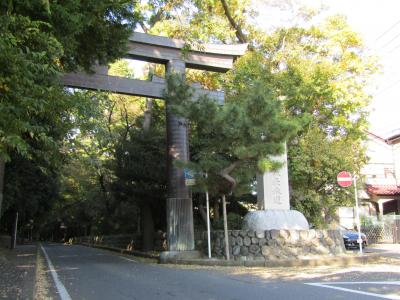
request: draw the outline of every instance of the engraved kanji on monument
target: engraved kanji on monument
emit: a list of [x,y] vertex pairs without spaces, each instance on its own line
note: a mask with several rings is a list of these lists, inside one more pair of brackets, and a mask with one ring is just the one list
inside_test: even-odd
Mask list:
[[279,156],[272,157],[272,160],[278,161],[282,163],[282,167],[275,171],[267,172],[257,175],[257,201],[259,210],[275,209],[288,210],[290,209],[289,196],[288,175],[286,153]]
[[282,155],[271,157],[272,160],[278,161],[283,164],[279,170],[267,172],[257,175],[257,201],[259,210],[250,212],[245,216],[243,228],[251,230],[260,231],[275,229],[283,229],[308,230],[309,226],[307,220],[301,212],[294,210],[290,210],[288,171],[286,148],[285,146],[285,151]]

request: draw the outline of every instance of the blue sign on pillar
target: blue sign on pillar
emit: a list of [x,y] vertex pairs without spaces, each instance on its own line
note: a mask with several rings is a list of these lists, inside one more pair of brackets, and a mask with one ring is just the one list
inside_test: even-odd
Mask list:
[[184,171],[185,185],[187,186],[191,186],[195,185],[195,171],[185,168]]

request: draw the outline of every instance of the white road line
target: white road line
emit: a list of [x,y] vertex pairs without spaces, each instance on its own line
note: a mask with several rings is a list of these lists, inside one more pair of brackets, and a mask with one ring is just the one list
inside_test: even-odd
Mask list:
[[324,283],[326,282],[320,283],[304,283],[307,285],[315,286],[319,287],[326,288],[334,289],[347,292],[359,294],[375,297],[378,297],[384,299],[400,300],[400,296],[394,295],[384,295],[373,293],[365,292],[357,290],[353,290],[351,289],[334,286],[331,285],[336,284],[341,284],[345,285],[356,284],[377,284],[384,285],[382,284],[389,285],[400,285],[400,282],[394,281],[392,282],[334,282]]
[[72,299],[67,291],[65,287],[59,279],[56,271],[47,253],[41,243],[40,246],[44,254],[46,259],[53,279],[59,294],[61,300],[72,300]]
[[335,284],[346,285],[363,284],[370,284],[383,285],[381,284],[388,285],[399,285],[400,287],[400,281],[370,281],[366,282],[325,282],[320,282],[320,284],[329,285],[337,285]]
[[138,263],[138,261],[124,257],[125,256],[119,256],[120,258],[131,262]]

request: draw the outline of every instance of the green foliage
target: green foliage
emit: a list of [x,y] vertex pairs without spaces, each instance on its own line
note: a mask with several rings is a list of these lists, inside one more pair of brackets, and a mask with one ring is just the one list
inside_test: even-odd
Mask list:
[[[244,217],[239,214],[233,212],[229,212],[227,215],[227,222],[229,230],[241,230],[242,228],[243,218]],[[213,222],[212,226],[213,228],[213,230],[223,230],[224,227],[222,218],[220,220]]]
[[27,224],[33,219],[35,230],[44,225],[47,215],[52,209],[55,203],[59,198],[59,189],[56,170],[50,166],[43,160],[39,158],[35,160],[29,160],[15,152],[12,156],[12,164],[7,164],[5,183],[3,208],[6,213],[1,225],[2,230],[11,230],[12,219],[15,211],[19,211],[19,221],[22,226]]
[[[0,155],[5,159],[9,160],[9,149],[14,149],[22,155],[28,156],[30,146],[25,140],[25,136],[36,139],[48,144],[53,142],[49,136],[52,129],[44,120],[53,117],[47,113],[52,110],[56,115],[68,106],[68,101],[56,83],[55,79],[58,74],[58,69],[54,62],[55,58],[61,54],[61,45],[47,33],[40,31],[47,26],[41,22],[32,22],[27,17],[5,16],[0,16],[0,25],[2,29],[0,36],[0,81],[0,96],[2,100],[0,107]],[[57,109],[59,104],[62,110]]]
[[[343,17],[335,16],[325,20],[321,25],[304,28],[294,27],[277,29],[269,35],[258,34],[258,51],[251,52],[238,60],[235,69],[228,74],[228,92],[238,93],[249,86],[253,80],[262,80],[277,98],[283,100],[286,114],[291,118],[297,118],[302,125],[297,137],[288,141],[289,172],[291,188],[291,197],[292,205],[304,213],[312,223],[319,226],[330,221],[337,206],[344,204],[352,197],[343,190],[334,187],[337,173],[342,170],[348,170],[357,173],[366,159],[362,144],[367,123],[367,107],[370,97],[364,90],[370,78],[377,70],[376,60],[367,54],[359,36],[350,29]],[[266,168],[270,167],[266,160]]]
[[[64,154],[75,147],[72,143],[64,144],[65,140],[72,139],[76,134],[78,125],[84,125],[82,116],[85,115],[93,124],[91,98],[85,93],[72,93],[60,86],[58,79],[62,72],[82,68],[89,69],[95,62],[104,63],[117,58],[124,52],[124,45],[134,26],[136,16],[131,1],[85,1],[69,0],[60,2],[54,1],[43,1],[9,0],[0,3],[0,116],[0,159],[9,161],[6,169],[21,173],[25,180],[33,182],[39,178],[45,181],[48,176],[58,177],[57,170],[64,161]],[[12,208],[18,208],[23,215],[30,207],[17,204],[23,192],[33,193],[35,186],[41,199],[46,199],[40,189],[41,184],[25,189],[20,185],[17,190],[6,185],[6,189],[19,196],[5,198],[5,204]],[[41,170],[35,179],[33,173],[23,173],[24,169],[19,167],[21,163],[29,165],[28,169]],[[54,198],[49,191],[47,201],[52,202]],[[86,130],[89,126],[85,125],[79,129]],[[25,158],[32,162],[23,162]]]
[[[217,40],[229,43],[234,40],[234,31],[229,27],[229,23],[224,15],[220,1],[211,0],[203,1],[191,1],[174,0],[172,1],[150,1],[143,3],[140,8],[142,21],[149,28],[151,33],[154,34],[183,39],[192,47],[199,48],[203,42],[208,42]],[[244,1],[239,1],[238,5],[242,6],[245,5]],[[243,8],[238,6],[238,11]],[[249,9],[249,5],[245,8]]]
[[191,162],[188,166],[198,171],[206,172],[209,176],[207,180],[199,178],[199,189],[204,183],[210,192],[216,194],[225,193],[229,194],[234,188],[236,193],[248,192],[258,167],[265,166],[264,162],[266,157],[279,154],[283,151],[283,142],[296,132],[297,122],[285,118],[281,102],[273,97],[268,89],[260,82],[255,81],[245,89],[236,94],[232,93],[224,105],[219,105],[212,99],[202,97],[195,101],[188,100],[191,95],[190,89],[178,76],[170,76],[168,80],[168,88],[165,97],[174,113],[184,116],[189,120],[191,135],[190,143],[191,147]]
[[[345,203],[350,196],[342,190],[333,192],[328,188],[332,183],[337,171],[345,169],[357,172],[365,161],[365,155],[361,145],[367,125],[367,108],[370,98],[365,92],[365,88],[373,74],[378,70],[376,59],[368,54],[359,35],[350,28],[343,16],[333,16],[311,27],[305,23],[314,16],[316,12],[302,9],[301,14],[303,27],[292,25],[286,28],[275,28],[267,34],[252,25],[253,13],[243,14],[243,8],[247,6],[247,1],[227,1],[229,8],[237,27],[227,22],[227,16],[221,5],[222,1],[183,1],[180,5],[190,3],[196,7],[191,14],[183,14],[182,19],[191,27],[181,31],[172,21],[164,33],[171,35],[183,36],[187,33],[196,37],[200,31],[212,39],[227,43],[235,39],[235,30],[241,29],[245,32],[253,50],[237,60],[234,68],[223,80],[223,86],[228,101],[254,87],[255,82],[260,82],[273,98],[282,100],[284,114],[299,123],[301,129],[296,136],[288,140],[289,169],[291,185],[292,204],[304,213],[316,224],[322,224],[322,217],[328,220],[337,206]],[[208,32],[193,20],[201,20],[206,24],[215,20],[220,20],[221,27],[225,27],[225,33]],[[189,73],[189,79],[199,81],[211,88],[221,88],[220,78],[211,82],[199,73]],[[201,115],[202,111],[207,111],[207,115],[198,127],[203,129],[219,110],[205,105],[195,112]],[[258,166],[251,166],[260,170],[274,169],[266,155],[258,161]],[[228,156],[223,164],[207,158],[208,163],[216,170],[221,170],[233,156]],[[248,147],[236,147],[233,155],[241,158],[249,151]],[[196,149],[202,147],[201,142],[198,146],[195,137],[191,142],[191,154],[196,161]],[[243,117],[235,110],[229,113],[232,118],[237,119]],[[318,152],[304,146],[308,143],[315,145]],[[192,125],[192,133],[196,137],[199,129]],[[318,159],[318,163],[308,163],[313,156]],[[207,157],[214,155],[219,151],[208,151]],[[217,180],[218,176],[209,175],[210,181]],[[195,163],[192,168],[205,169]],[[341,155],[346,155],[348,160],[341,159]],[[318,132],[317,136],[313,140],[314,131]],[[239,120],[234,126],[240,126]],[[201,40],[208,41],[207,36]]]
[[[129,1],[115,1],[111,4],[107,1],[80,1],[70,0],[63,3],[40,1],[9,1],[0,5],[0,25],[2,29],[0,36],[0,94],[2,101],[0,108],[0,155],[7,159],[9,149],[18,151],[21,155],[29,156],[29,146],[24,140],[24,134],[49,144],[53,142],[49,134],[51,130],[45,119],[54,114],[60,119],[58,125],[62,126],[69,121],[69,113],[78,106],[76,98],[72,95],[64,92],[58,84],[57,80],[62,69],[67,70],[83,67],[88,68],[96,61],[104,63],[119,56],[123,50],[123,45],[132,28],[134,15]],[[65,111],[63,115],[58,114],[62,111]]]
[[66,70],[70,70],[79,67],[83,67],[89,69],[93,64],[97,62],[105,64],[120,57],[124,53],[126,41],[134,27],[137,16],[132,1],[126,0],[109,1],[107,0],[88,0],[84,1],[74,0],[69,0],[60,2],[54,1],[45,1],[37,0],[33,1],[21,0],[12,0],[0,5],[0,14],[11,16],[24,16],[33,21],[40,21],[49,25],[46,31],[52,38],[57,40],[63,46],[63,53],[59,61]]
[[304,212],[308,220],[316,226],[321,226],[330,222],[334,216],[337,207],[351,204],[354,198],[353,193],[353,189],[343,188],[337,185],[336,179],[337,175],[340,171],[346,170],[353,174],[357,174],[361,165],[364,163],[365,156],[363,150],[359,145],[359,140],[336,138],[327,138],[325,133],[320,128],[312,128],[305,134],[295,140],[289,148],[289,159],[290,183],[292,188],[291,195],[291,203],[293,207]]
[[154,211],[159,214],[157,206],[161,206],[166,193],[166,155],[165,151],[166,147],[165,106],[161,101],[154,101],[152,105],[151,118],[151,126],[145,130],[143,127],[144,120],[143,111],[145,107],[141,106],[139,111],[135,114],[129,109],[130,114],[135,115],[132,121],[132,125],[126,133],[126,138],[119,138],[115,146],[115,161],[112,168],[117,180],[115,181],[113,189],[116,195],[123,201],[131,201],[140,205],[147,202],[154,207]]
[[[165,201],[167,189],[166,166],[166,155],[165,151],[166,147],[165,128],[164,120],[157,122],[155,116],[151,129],[144,134],[141,128],[132,128],[129,133],[129,139],[126,141],[120,141],[116,148],[115,164],[113,169],[115,173],[116,179],[112,187],[115,197],[123,202],[133,203],[141,208],[145,204],[151,207],[156,228],[163,228],[165,225]],[[153,114],[163,113],[163,111],[155,108]]]
[[97,165],[91,164],[90,158],[81,157],[78,159],[76,158],[65,165],[60,176],[61,182],[60,201],[57,202],[53,211],[53,215],[49,216],[47,221],[50,225],[62,222],[68,226],[70,235],[99,234],[108,234],[118,232],[135,232],[137,227],[137,223],[131,220],[138,220],[138,209],[136,204],[120,198],[113,197],[111,184],[112,176],[110,169],[106,169],[104,164],[100,170]]
[[[86,225],[86,233],[107,234],[137,231],[141,207],[144,203],[150,205],[156,218],[156,226],[162,226],[165,219],[163,200],[166,189],[165,166],[165,114],[163,104],[157,101],[153,103],[152,116],[152,125],[147,132],[143,132],[143,113],[146,108],[144,99],[129,96],[95,92],[83,92],[86,96],[90,97],[92,104],[84,120],[76,119],[81,129],[70,141],[70,160],[63,170],[62,175],[62,201],[57,209],[57,214],[69,227],[73,227],[82,234],[82,226]],[[126,61],[119,61],[110,67],[110,73],[117,76],[134,76]],[[79,219],[86,220],[80,224],[75,223]]]

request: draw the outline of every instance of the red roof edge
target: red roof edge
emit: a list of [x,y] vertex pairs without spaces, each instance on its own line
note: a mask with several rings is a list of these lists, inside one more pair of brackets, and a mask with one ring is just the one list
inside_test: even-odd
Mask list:
[[393,144],[397,144],[400,140],[400,134],[397,134],[393,136],[386,139],[386,142],[391,145]]
[[400,195],[400,186],[398,185],[376,185],[368,184],[366,185],[367,191],[370,195],[371,194],[383,196],[393,196]]
[[365,130],[366,133],[374,137],[379,140],[384,142],[387,143],[387,140],[367,130]]

